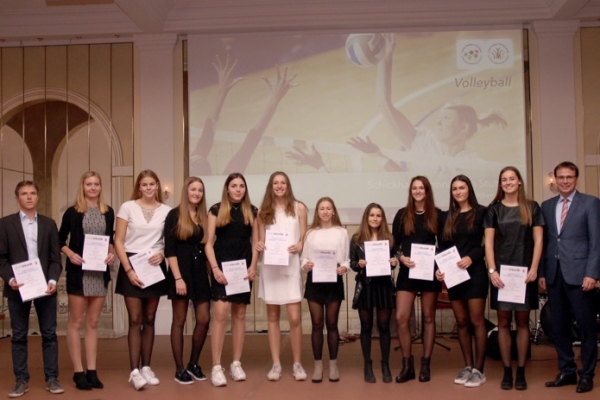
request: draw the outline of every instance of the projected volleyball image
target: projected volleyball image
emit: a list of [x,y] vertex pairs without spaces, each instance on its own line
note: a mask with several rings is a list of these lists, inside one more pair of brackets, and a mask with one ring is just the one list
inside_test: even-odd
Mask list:
[[344,223],[357,222],[365,205],[375,200],[392,213],[404,202],[410,177],[424,174],[432,181],[438,205],[445,209],[450,179],[460,173],[468,175],[474,183],[480,202],[487,203],[494,197],[498,170],[507,165],[515,165],[526,175],[526,156],[522,34],[520,30],[493,31],[394,33],[350,32],[346,34],[284,35],[264,34],[217,37],[194,35],[188,36],[190,174],[199,175],[206,181],[208,201],[218,202],[224,176],[232,172],[244,172],[251,193],[261,193],[271,172],[282,170],[289,174],[298,197],[310,206],[324,195],[334,197]]

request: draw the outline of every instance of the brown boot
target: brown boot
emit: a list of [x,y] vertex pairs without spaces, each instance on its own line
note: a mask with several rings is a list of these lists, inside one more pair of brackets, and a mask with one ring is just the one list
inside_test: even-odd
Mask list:
[[409,358],[403,358],[402,363],[402,369],[400,373],[396,378],[396,383],[403,383],[415,379],[414,360],[413,355]]

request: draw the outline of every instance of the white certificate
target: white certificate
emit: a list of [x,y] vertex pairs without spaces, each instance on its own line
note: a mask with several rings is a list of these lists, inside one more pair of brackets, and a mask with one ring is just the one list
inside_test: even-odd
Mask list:
[[19,287],[19,291],[23,302],[29,301],[47,295],[48,284],[44,275],[39,258],[35,258],[35,259],[11,265],[16,282],[24,285]]
[[411,252],[410,259],[415,263],[414,267],[409,269],[409,278],[422,280],[433,281],[434,275],[435,249],[436,251],[435,245],[413,244],[411,246]]
[[159,265],[152,265],[147,261],[153,254],[152,250],[147,250],[129,257],[130,264],[135,271],[139,280],[143,283],[143,288],[150,286],[165,279],[165,277]]
[[391,276],[389,240],[382,240],[380,241],[370,241],[364,242],[365,249],[365,260],[367,261],[366,268],[366,274],[368,277],[377,276]]
[[250,286],[248,278],[247,264],[245,258],[240,260],[226,262],[222,262],[222,270],[228,283],[225,286],[226,296],[242,293],[250,292]]
[[439,253],[435,256],[435,260],[440,271],[444,273],[444,281],[447,287],[450,288],[470,279],[470,276],[466,269],[460,268],[457,264],[461,259],[461,257],[455,245],[454,246],[444,251]]
[[312,275],[312,282],[337,282],[337,254],[336,250],[313,250],[312,259],[313,264]]
[[498,301],[502,301],[512,303],[525,304],[526,285],[525,281],[527,277],[528,271],[527,267],[519,266],[501,265],[500,270],[500,278],[504,284],[504,288],[498,290]]
[[288,232],[280,232],[272,230],[267,230],[265,240],[265,249],[264,253],[263,264],[267,265],[284,266],[289,266],[289,254],[288,249],[290,245],[290,240]]
[[96,235],[86,234],[85,236],[82,257],[84,261],[82,265],[82,270],[99,271],[106,272],[106,267],[105,260],[108,254],[109,244],[109,237],[104,235]]

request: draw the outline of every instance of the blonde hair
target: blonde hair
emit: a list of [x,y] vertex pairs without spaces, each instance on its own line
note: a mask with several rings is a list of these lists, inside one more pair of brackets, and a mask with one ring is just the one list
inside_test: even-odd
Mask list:
[[[202,180],[198,177],[191,176],[186,179],[182,188],[180,202],[178,208],[179,214],[177,223],[175,227],[175,234],[178,239],[185,240],[191,237],[197,228],[197,225],[203,228],[206,226],[207,214],[205,186]],[[196,215],[194,220],[190,215],[190,209],[191,209],[188,197],[189,186],[197,182],[202,183],[203,193],[201,200],[195,207]],[[207,235],[204,235],[201,243],[206,243]]]
[[130,200],[136,200],[142,197],[141,192],[139,187],[140,187],[141,180],[147,177],[151,178],[155,181],[157,185],[157,189],[155,193],[155,198],[159,203],[163,203],[163,193],[161,185],[157,175],[154,171],[148,169],[140,172],[137,177],[134,186],[132,194]]
[[228,193],[228,185],[235,179],[240,179],[244,182],[245,188],[245,192],[241,204],[245,225],[252,225],[254,222],[254,216],[245,178],[241,173],[231,173],[226,180],[223,187],[221,201],[219,210],[216,221],[216,226],[219,227],[225,226],[231,222],[231,202]]
[[91,177],[94,177],[98,179],[100,184],[100,192],[98,196],[98,208],[101,214],[105,214],[108,210],[108,206],[106,204],[103,199],[102,180],[100,174],[94,171],[89,171],[84,173],[81,177],[74,205],[75,210],[80,213],[84,213],[87,211],[88,207],[86,199],[84,192],[84,184],[87,179]]

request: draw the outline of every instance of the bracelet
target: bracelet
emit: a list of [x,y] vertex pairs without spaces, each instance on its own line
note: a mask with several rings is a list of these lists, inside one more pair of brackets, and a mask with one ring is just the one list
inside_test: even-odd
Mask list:
[[214,269],[212,270],[217,269],[219,268],[216,266],[214,266],[210,268]]
[[126,275],[127,274],[132,271],[133,271],[133,268],[130,268],[130,269],[126,271]]
[[181,276],[180,278],[175,279],[175,281],[182,280]]

